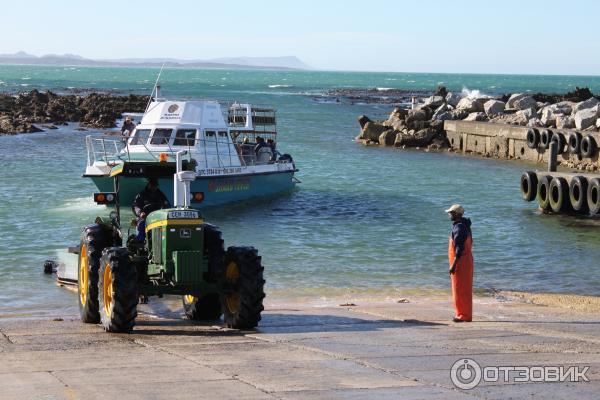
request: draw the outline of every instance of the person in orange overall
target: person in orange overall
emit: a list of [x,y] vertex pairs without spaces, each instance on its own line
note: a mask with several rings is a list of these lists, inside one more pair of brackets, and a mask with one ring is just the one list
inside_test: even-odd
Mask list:
[[472,298],[473,276],[474,266],[472,252],[472,243],[471,220],[463,217],[464,213],[464,208],[458,204],[454,204],[449,209],[445,210],[453,224],[451,234],[449,238],[448,255],[450,268],[449,268],[455,312],[454,322],[471,322],[472,318]]

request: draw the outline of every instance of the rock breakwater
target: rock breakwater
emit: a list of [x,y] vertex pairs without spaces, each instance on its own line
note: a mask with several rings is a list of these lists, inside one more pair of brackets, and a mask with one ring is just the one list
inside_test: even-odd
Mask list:
[[482,95],[475,91],[468,93],[458,93],[448,92],[445,87],[440,87],[433,95],[419,98],[412,109],[395,108],[385,121],[373,121],[363,114],[358,120],[362,130],[356,140],[366,145],[380,145],[400,147],[413,147],[439,149],[450,147],[443,128],[443,121],[450,120],[478,121],[541,128],[576,129],[585,132],[597,132],[600,128],[600,101],[588,88],[579,88],[566,94],[520,93],[508,94],[497,97]]

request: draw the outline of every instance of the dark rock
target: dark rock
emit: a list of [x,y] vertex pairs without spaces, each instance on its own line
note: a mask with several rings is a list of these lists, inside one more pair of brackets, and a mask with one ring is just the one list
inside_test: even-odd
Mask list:
[[366,123],[362,130],[362,132],[359,136],[359,139],[366,140],[371,140],[379,143],[379,138],[382,133],[386,131],[391,130],[391,128],[371,121]]
[[358,122],[361,128],[362,129],[363,129],[367,122],[373,122],[367,116],[363,115],[362,115],[358,117]]
[[400,131],[392,130],[388,130],[386,131],[385,131],[380,135],[378,140],[380,145],[389,146],[390,146],[394,145],[397,135]]

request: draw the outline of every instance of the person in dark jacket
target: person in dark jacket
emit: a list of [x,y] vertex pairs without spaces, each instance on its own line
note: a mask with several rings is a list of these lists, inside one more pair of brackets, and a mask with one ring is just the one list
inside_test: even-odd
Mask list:
[[464,208],[458,204],[454,204],[449,209],[445,210],[453,224],[448,246],[449,272],[451,280],[455,311],[454,322],[470,322],[472,319],[472,299],[473,273],[474,269],[472,251],[472,243],[471,220],[464,217]]
[[144,242],[145,238],[146,215],[151,212],[162,208],[166,208],[170,207],[169,202],[165,195],[158,187],[158,182],[156,178],[150,178],[145,188],[135,197],[132,208],[135,214],[138,218],[136,240],[139,242]]
[[130,117],[126,117],[126,118],[121,129],[121,132],[122,136],[130,136],[133,132],[136,126],[134,122],[132,121]]

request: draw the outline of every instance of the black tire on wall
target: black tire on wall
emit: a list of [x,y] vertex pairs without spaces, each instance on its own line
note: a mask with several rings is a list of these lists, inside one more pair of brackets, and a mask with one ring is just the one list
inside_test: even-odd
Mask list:
[[597,149],[597,144],[595,140],[591,135],[588,135],[582,139],[581,144],[581,156],[587,158],[592,158],[596,155]]
[[540,146],[544,149],[548,149],[553,135],[552,131],[548,129],[545,129],[541,131],[540,136]]
[[589,181],[587,193],[587,202],[591,215],[600,213],[600,178],[594,178]]
[[540,139],[540,135],[537,129],[533,128],[529,128],[527,132],[526,137],[527,146],[531,149],[537,148],[539,144]]
[[551,138],[551,142],[556,142],[557,144],[557,154],[563,154],[565,151],[566,140],[563,134],[558,132],[554,132]]
[[98,289],[99,293],[99,304],[101,323],[105,330],[109,332],[118,332],[129,333],[133,329],[137,315],[138,294],[137,279],[137,272],[135,266],[130,260],[129,252],[126,248],[118,247],[112,247],[104,250],[100,265]]
[[582,137],[581,133],[577,132],[571,132],[568,137],[568,145],[569,153],[574,154],[579,154],[581,151],[581,145]]
[[576,211],[583,213],[587,212],[589,210],[587,200],[587,193],[588,183],[587,179],[583,176],[574,176],[569,183],[569,197],[572,209]]
[[550,184],[552,180],[552,176],[546,175],[539,179],[537,189],[536,198],[538,202],[540,209],[547,212],[550,208],[550,195],[549,197],[550,191]]
[[569,187],[566,179],[562,177],[554,177],[551,182],[549,188],[549,201],[552,211],[556,213],[568,211],[571,207],[570,208],[569,193]]
[[522,196],[525,201],[532,201],[536,198],[538,181],[536,173],[531,171],[527,171],[522,174],[521,179],[520,185],[521,191]]

